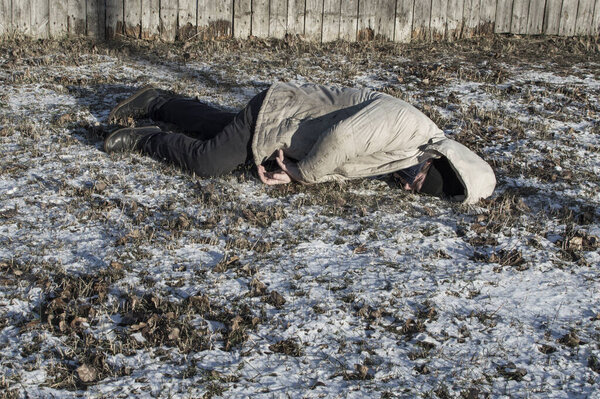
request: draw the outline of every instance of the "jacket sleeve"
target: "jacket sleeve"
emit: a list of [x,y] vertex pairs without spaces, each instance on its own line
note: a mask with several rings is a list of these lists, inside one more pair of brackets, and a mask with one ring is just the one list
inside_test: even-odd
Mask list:
[[298,166],[302,179],[308,183],[318,183],[335,179],[335,170],[353,158],[371,154],[384,150],[391,134],[395,130],[390,122],[390,112],[398,112],[397,108],[390,107],[390,103],[379,98],[375,98],[364,102],[364,106],[354,114],[340,121],[321,134],[305,158],[298,162]]

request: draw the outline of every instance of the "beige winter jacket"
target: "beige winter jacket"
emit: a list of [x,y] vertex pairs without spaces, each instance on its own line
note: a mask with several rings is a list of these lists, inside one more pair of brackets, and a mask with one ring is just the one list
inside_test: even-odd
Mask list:
[[287,83],[275,83],[269,88],[258,115],[252,148],[255,163],[259,165],[273,157],[278,149],[282,149],[285,155],[298,161],[299,170],[305,182],[312,183],[382,175],[415,165],[424,160],[442,155],[447,157],[464,184],[467,195],[463,198],[454,198],[471,204],[492,194],[496,182],[494,174],[489,165],[466,147],[446,137],[440,129],[425,115],[409,104],[392,96],[366,89],[326,87],[314,84],[298,85]]

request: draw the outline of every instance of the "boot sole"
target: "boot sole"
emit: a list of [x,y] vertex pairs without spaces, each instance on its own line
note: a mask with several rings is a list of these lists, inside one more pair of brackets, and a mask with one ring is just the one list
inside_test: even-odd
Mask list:
[[152,85],[148,85],[143,87],[137,91],[131,96],[120,102],[113,108],[109,115],[108,121],[113,122],[117,121],[115,115],[116,112],[120,110],[120,108],[121,108],[126,105],[133,101],[146,92],[153,89],[157,89]]

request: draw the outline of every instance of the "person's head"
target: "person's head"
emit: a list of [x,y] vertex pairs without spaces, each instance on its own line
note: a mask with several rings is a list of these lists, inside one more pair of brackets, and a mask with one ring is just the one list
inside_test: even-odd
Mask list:
[[443,157],[433,160],[422,184],[419,191],[428,194],[439,197],[451,197],[465,195],[465,189],[463,185],[450,163],[446,157]]

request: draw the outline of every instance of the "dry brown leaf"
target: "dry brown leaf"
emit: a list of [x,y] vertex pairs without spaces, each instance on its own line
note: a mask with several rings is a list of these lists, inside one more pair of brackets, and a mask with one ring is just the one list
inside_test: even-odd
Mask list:
[[87,323],[88,320],[86,318],[80,317],[76,317],[71,321],[70,325],[71,329],[75,329],[80,328],[83,323]]
[[359,364],[355,364],[355,368],[359,378],[362,379],[366,379],[366,378],[368,375],[368,367],[364,365]]
[[231,330],[234,331],[238,330],[240,328],[239,323],[243,321],[243,319],[238,315],[239,316],[235,316],[231,321]]
[[251,293],[252,296],[258,296],[266,294],[267,288],[267,286],[262,282],[256,278],[253,278],[250,283]]
[[172,328],[169,333],[168,335],[168,339],[171,340],[175,340],[179,338],[180,334],[180,329],[178,328]]
[[97,377],[97,373],[96,369],[92,366],[85,364],[82,365],[76,369],[78,376],[82,382],[87,383],[95,381]]
[[142,329],[147,326],[147,323],[143,322],[139,322],[141,323],[131,325],[130,328],[133,331],[137,331]]
[[280,294],[276,291],[272,291],[269,297],[267,302],[272,305],[278,308],[282,307],[286,302],[285,298]]
[[110,267],[116,270],[122,270],[123,268],[123,264],[119,262],[115,261],[113,261],[110,263]]

